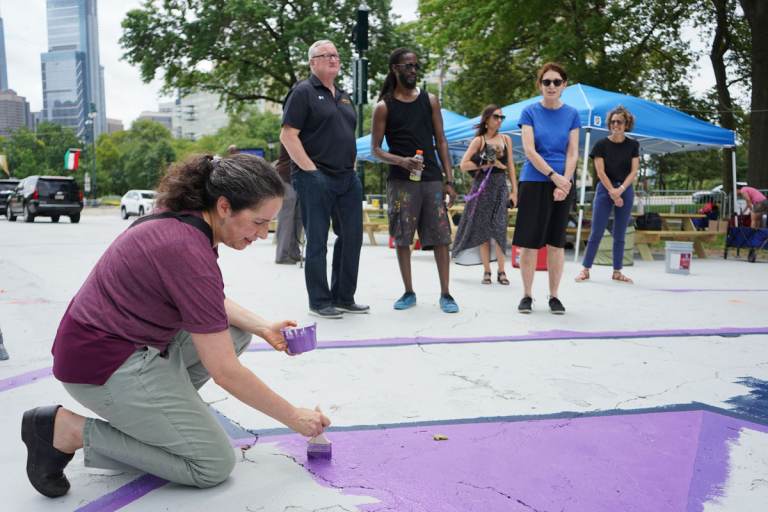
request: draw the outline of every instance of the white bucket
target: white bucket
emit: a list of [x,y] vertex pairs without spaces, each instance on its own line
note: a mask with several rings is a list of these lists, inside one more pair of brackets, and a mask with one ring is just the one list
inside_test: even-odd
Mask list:
[[667,241],[665,244],[665,258],[666,272],[680,274],[689,274],[693,253],[693,242],[683,242]]

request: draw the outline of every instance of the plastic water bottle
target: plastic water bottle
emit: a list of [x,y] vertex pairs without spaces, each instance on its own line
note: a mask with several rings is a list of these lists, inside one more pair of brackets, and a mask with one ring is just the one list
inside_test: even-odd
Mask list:
[[[421,181],[422,175],[422,168],[417,170],[411,170],[409,177],[411,181]],[[418,160],[423,164],[424,159],[422,150],[417,150],[413,158]]]

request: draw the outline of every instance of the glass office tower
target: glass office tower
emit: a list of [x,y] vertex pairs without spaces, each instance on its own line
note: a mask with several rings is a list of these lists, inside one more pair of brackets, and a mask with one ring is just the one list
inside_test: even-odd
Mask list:
[[2,16],[0,14],[0,91],[7,90],[8,88],[7,65],[5,45],[4,38],[4,28]]
[[[99,58],[97,12],[97,0],[47,0],[48,52],[41,55],[43,86],[43,119],[74,128],[78,136],[90,140],[92,135],[97,136],[106,131],[106,120],[103,73]],[[93,134],[86,126],[86,120],[93,111]]]

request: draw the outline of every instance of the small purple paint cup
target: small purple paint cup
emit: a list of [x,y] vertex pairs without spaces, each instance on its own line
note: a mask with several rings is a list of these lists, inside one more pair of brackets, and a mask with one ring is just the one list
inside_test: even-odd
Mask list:
[[280,328],[288,345],[288,349],[291,354],[297,354],[310,351],[316,348],[317,343],[316,332],[316,323],[302,327],[288,327]]

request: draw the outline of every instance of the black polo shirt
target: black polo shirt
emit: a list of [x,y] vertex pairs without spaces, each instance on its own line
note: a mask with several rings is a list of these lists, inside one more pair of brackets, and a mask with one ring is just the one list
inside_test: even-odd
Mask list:
[[[290,93],[284,105],[282,124],[300,130],[299,138],[307,154],[320,170],[331,173],[353,172],[356,156],[356,140],[355,136],[356,116],[354,107],[348,94],[336,86],[336,95],[334,99],[330,92],[314,74],[307,79],[298,83]],[[298,170],[298,166],[292,164],[294,171]]]

